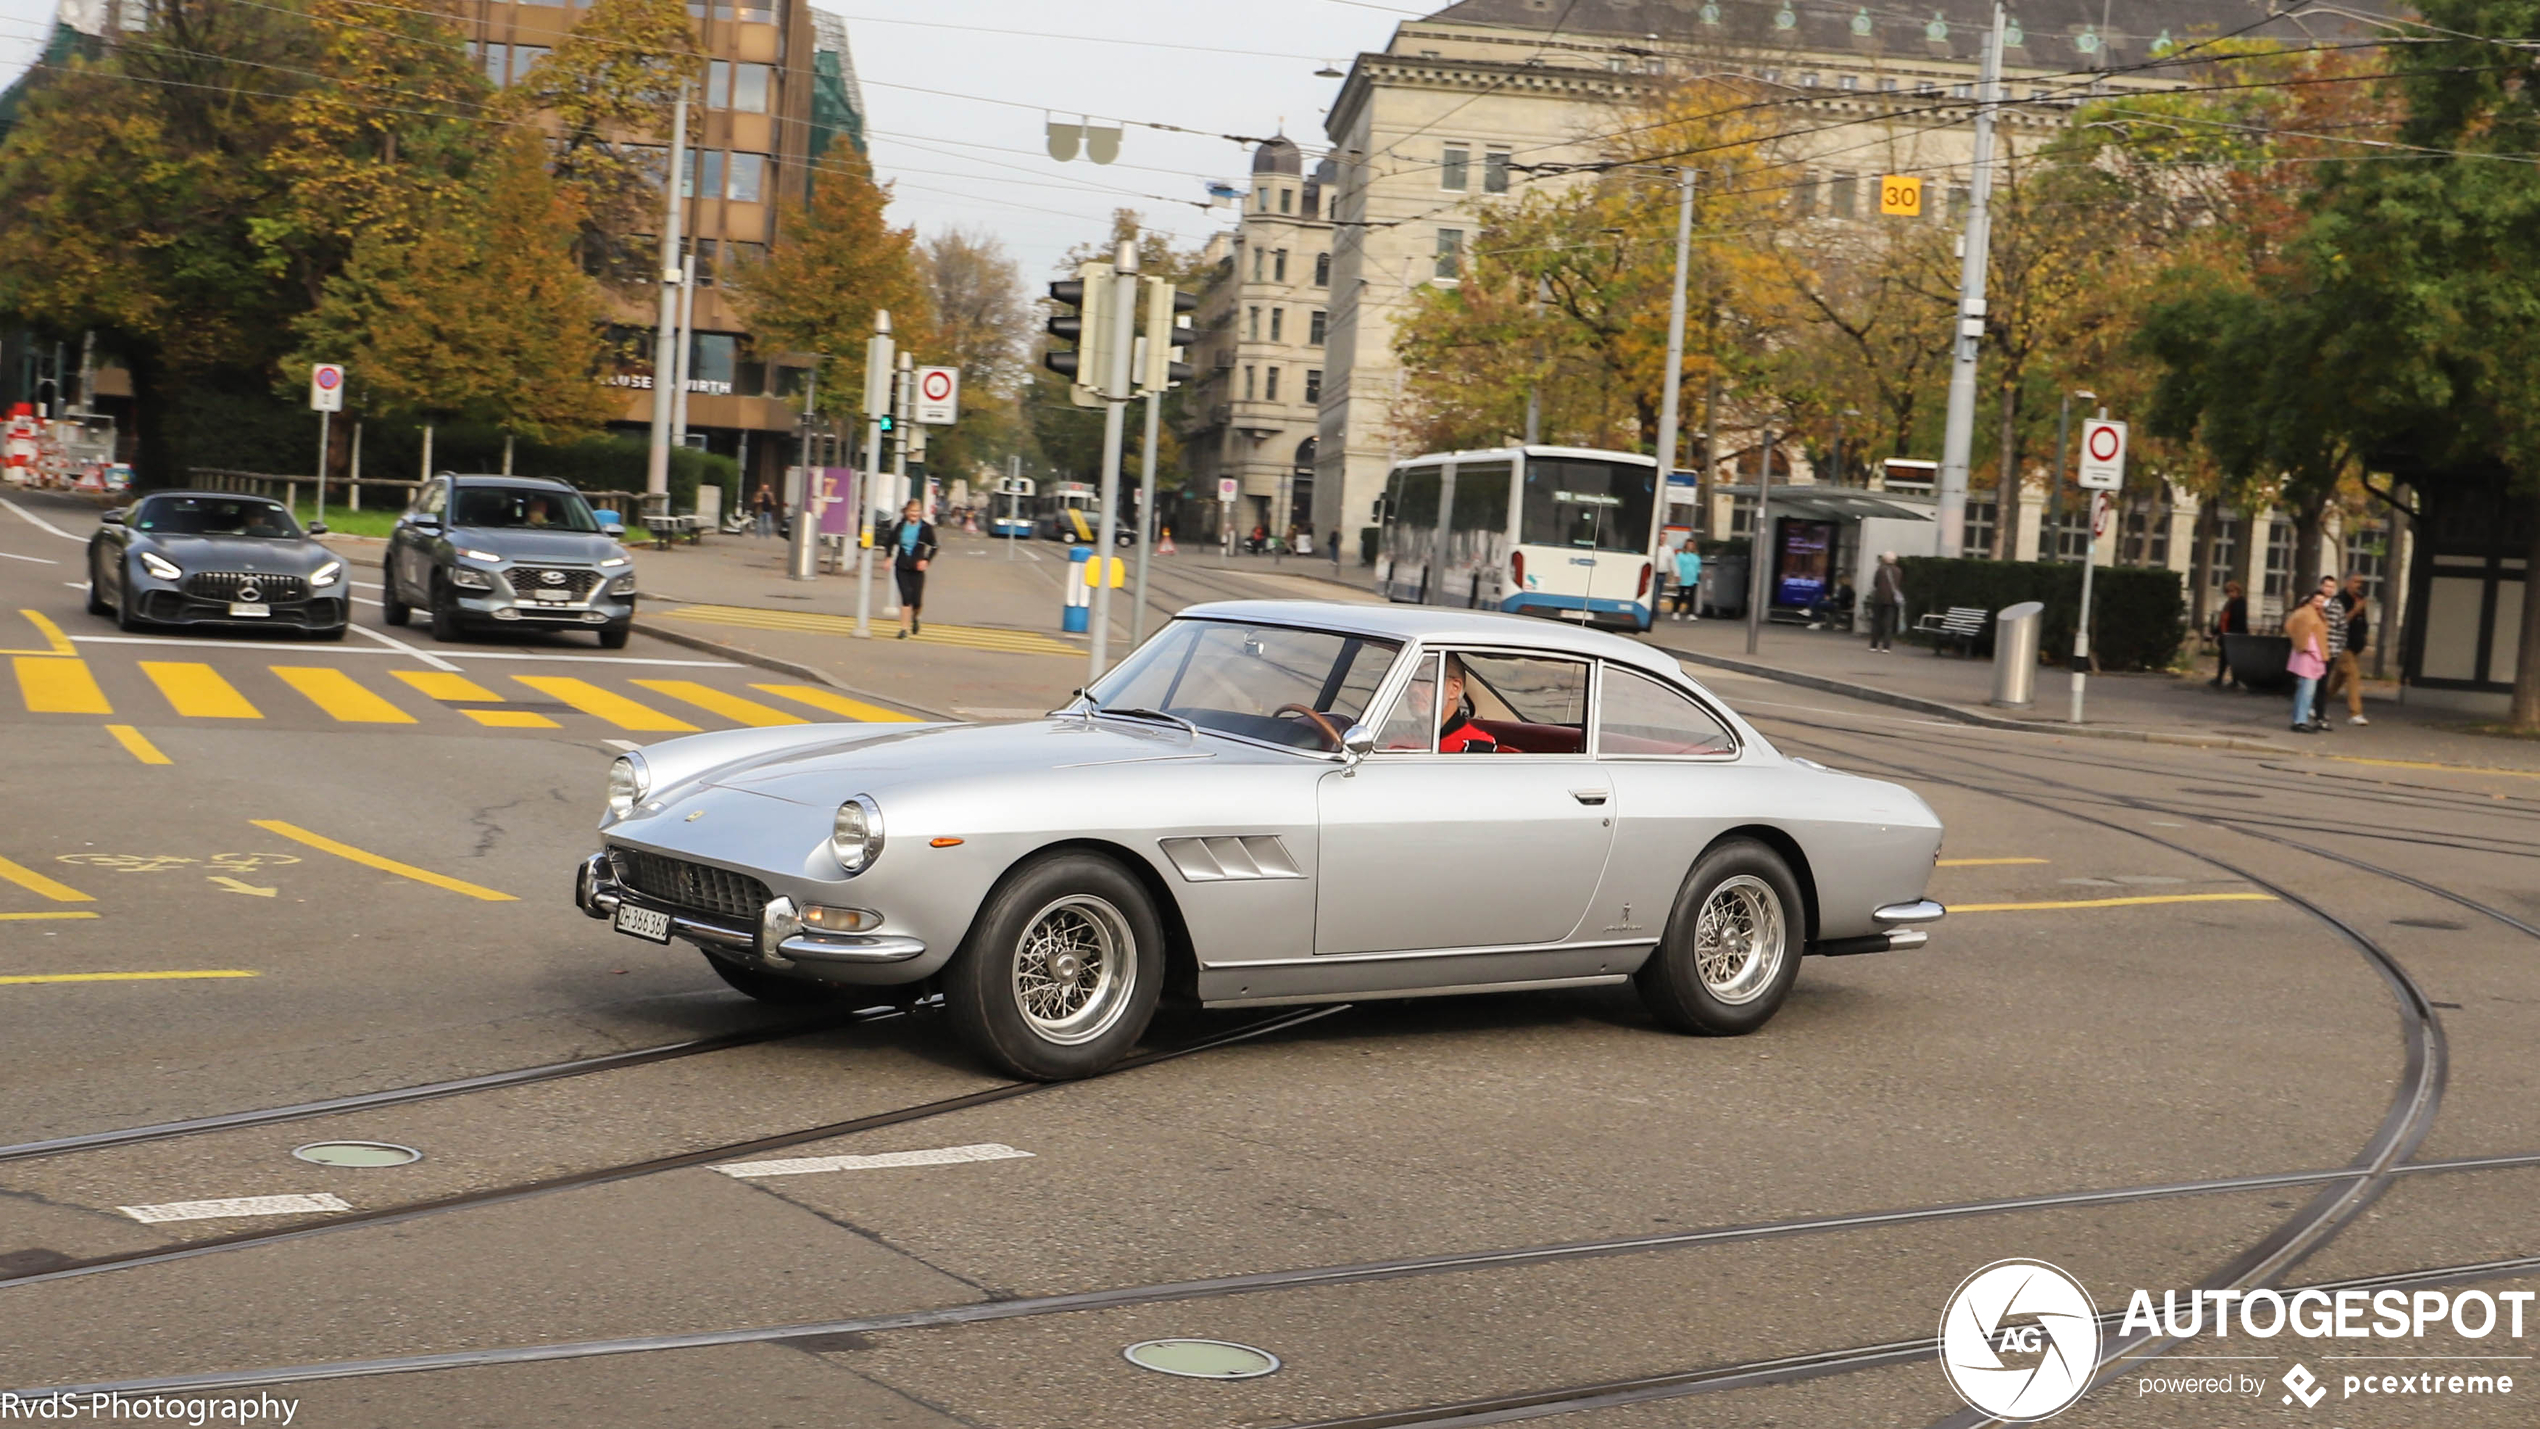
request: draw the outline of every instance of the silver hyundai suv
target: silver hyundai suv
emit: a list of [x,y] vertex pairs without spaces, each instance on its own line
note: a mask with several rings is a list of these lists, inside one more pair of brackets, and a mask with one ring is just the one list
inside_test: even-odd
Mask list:
[[383,616],[391,625],[405,625],[416,610],[427,612],[435,640],[455,640],[471,625],[512,624],[591,628],[604,649],[625,646],[635,610],[636,580],[630,558],[618,539],[626,529],[614,520],[602,523],[577,490],[550,479],[444,474],[423,485],[389,538],[384,564]]

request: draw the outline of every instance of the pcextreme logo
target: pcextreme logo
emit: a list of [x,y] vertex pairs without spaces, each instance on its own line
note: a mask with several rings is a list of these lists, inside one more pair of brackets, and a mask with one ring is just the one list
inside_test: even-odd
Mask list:
[[2099,1358],[2100,1332],[2096,1308],[2079,1282],[2059,1268],[2041,1261],[2014,1259],[1989,1264],[1964,1280],[1946,1304],[1940,1328],[1940,1360],[1953,1388],[1972,1408],[2009,1421],[2036,1421],[2052,1417],[2074,1403],[2088,1387]]

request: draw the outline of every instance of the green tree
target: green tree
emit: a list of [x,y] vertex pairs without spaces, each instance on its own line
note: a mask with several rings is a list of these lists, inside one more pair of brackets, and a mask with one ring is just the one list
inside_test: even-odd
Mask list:
[[[658,251],[631,236],[660,233],[660,207],[674,103],[683,86],[699,82],[704,67],[687,9],[681,0],[595,0],[564,37],[501,97],[502,114],[553,131],[553,173],[581,216],[576,248],[587,270],[620,287],[652,282]],[[702,96],[691,91],[690,143],[702,135]]]
[[985,467],[1001,474],[1007,455],[1021,452],[1026,436],[1018,404],[1033,327],[1018,267],[993,235],[949,228],[930,237],[916,251],[935,317],[929,350],[918,355],[921,361],[957,366],[963,371],[959,422],[934,434],[929,455],[931,470],[943,477],[972,477]]
[[866,347],[877,310],[891,314],[894,338],[902,352],[927,352],[933,325],[928,291],[917,261],[914,229],[891,227],[886,216],[890,187],[874,183],[868,160],[851,150],[832,150],[815,174],[808,199],[780,198],[777,242],[763,259],[731,265],[726,274],[727,286],[762,351],[819,354],[818,399],[822,411],[849,423],[860,423]]

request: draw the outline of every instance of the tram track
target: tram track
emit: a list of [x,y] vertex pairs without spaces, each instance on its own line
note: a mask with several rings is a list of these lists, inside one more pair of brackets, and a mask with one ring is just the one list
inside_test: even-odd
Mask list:
[[[398,1223],[725,1161],[751,1158],[797,1146],[925,1120],[1021,1097],[1068,1083],[1010,1082],[964,1094],[810,1127],[422,1200],[328,1215],[328,1219],[308,1224],[219,1235],[179,1243],[85,1258],[0,1278],[0,1291],[327,1235],[354,1228]],[[1112,1074],[1170,1061],[1284,1031],[1345,1009],[1346,1003],[1289,1012],[1180,1046],[1153,1051],[1121,1061]]]

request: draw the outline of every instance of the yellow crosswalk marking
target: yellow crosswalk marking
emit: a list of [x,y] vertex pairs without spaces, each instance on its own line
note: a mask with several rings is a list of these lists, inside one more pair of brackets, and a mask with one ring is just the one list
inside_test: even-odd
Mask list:
[[918,717],[843,696],[814,686],[795,684],[759,683],[751,687],[760,691],[799,702],[856,720],[871,722],[919,722]]
[[363,686],[341,670],[330,667],[271,666],[272,672],[333,718],[344,722],[398,724],[415,724],[414,718]]
[[1987,904],[1950,904],[1947,911],[1952,915],[1995,912],[2107,908],[2186,903],[2276,901],[2276,895],[2269,893],[2230,893],[2138,896],[2062,901],[2019,902]]
[[102,915],[89,911],[42,911],[38,912],[0,912],[0,921],[36,921],[97,919]]
[[699,727],[577,678],[545,676],[513,676],[517,682],[580,711],[630,731],[693,732]]
[[73,656],[76,652],[74,646],[58,625],[38,611],[30,609],[21,609],[19,613],[35,627],[39,636],[45,643],[46,649],[18,649],[0,650],[0,654]]
[[95,901],[91,896],[80,892],[45,875],[4,858],[0,858],[0,878],[26,889],[52,901],[78,903]]
[[530,728],[553,729],[562,727],[556,721],[534,711],[510,709],[485,709],[465,708],[460,711],[479,725],[500,728]]
[[632,683],[751,726],[795,725],[809,723],[804,718],[749,699],[719,691],[695,681],[638,679]]
[[461,674],[453,672],[399,670],[394,676],[429,698],[445,701],[501,703],[504,697]]
[[518,901],[512,895],[410,865],[349,845],[281,820],[251,820],[254,826],[359,864],[487,901]]
[[179,716],[260,720],[263,714],[211,666],[203,663],[142,661],[139,668],[154,682]]
[[161,972],[105,972],[0,976],[0,985],[55,984],[70,983],[254,978],[260,974],[245,970],[184,970]]
[[105,728],[123,747],[142,763],[154,765],[168,765],[174,762],[133,726],[121,724],[110,724]]
[[[746,607],[691,605],[666,612],[670,618],[732,627],[820,634],[853,635],[855,621],[850,617],[804,612],[760,610]],[[986,627],[938,625],[929,623],[914,637],[917,642],[1011,653],[1061,655],[1082,658],[1083,648],[1037,632]]]
[[19,655],[13,658],[14,670],[26,708],[33,713],[110,714],[113,708],[90,672],[85,661],[72,657]]

